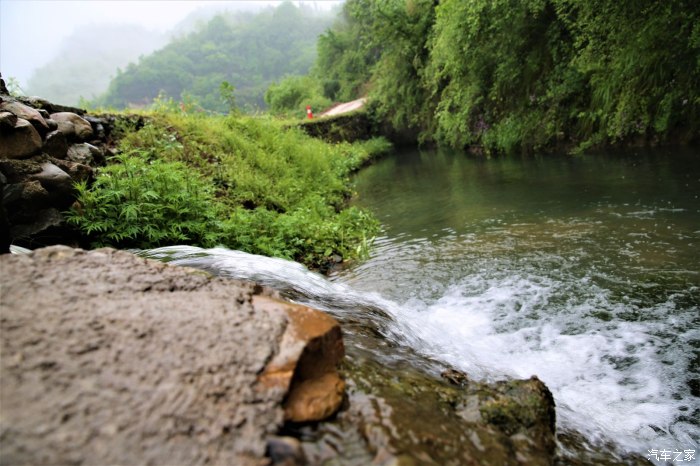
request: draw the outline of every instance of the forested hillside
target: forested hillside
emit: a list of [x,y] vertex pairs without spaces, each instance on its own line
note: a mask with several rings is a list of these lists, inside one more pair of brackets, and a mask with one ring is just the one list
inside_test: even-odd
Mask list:
[[700,131],[700,3],[693,0],[637,0],[379,0],[347,0],[341,21],[320,37],[315,76],[322,81],[325,96],[332,99],[351,99],[369,92],[380,115],[400,131],[420,134],[421,139],[459,148],[479,146],[492,151],[510,152],[559,147],[578,149],[607,144],[682,142],[697,138]]
[[235,102],[242,110],[254,110],[265,106],[263,96],[268,86],[275,80],[287,75],[302,75],[308,72],[315,59],[317,38],[332,22],[332,14],[304,6],[296,6],[289,1],[275,8],[269,8],[258,13],[235,12],[217,15],[199,29],[175,40],[161,49],[118,72],[105,95],[98,100],[98,104],[116,107],[148,104],[163,91],[167,97],[195,101],[204,108],[213,111],[227,111],[232,101],[223,99],[220,90],[222,82],[230,83],[235,89]]

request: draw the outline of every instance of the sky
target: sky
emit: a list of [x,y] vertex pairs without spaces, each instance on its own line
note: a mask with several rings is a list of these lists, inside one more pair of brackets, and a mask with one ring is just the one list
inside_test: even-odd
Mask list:
[[[158,32],[167,32],[194,10],[211,5],[224,9],[231,6],[238,8],[245,6],[264,6],[282,3],[278,1],[184,0],[0,0],[0,71],[5,79],[15,77],[21,85],[25,85],[34,70],[50,61],[57,53],[64,39],[71,34],[76,27],[85,25],[110,23],[137,24]],[[305,1],[321,8],[328,8],[341,2],[334,0]]]

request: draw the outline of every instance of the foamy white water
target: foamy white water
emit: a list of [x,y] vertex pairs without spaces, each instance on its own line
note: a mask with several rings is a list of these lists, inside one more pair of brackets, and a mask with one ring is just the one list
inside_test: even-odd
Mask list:
[[[512,377],[525,378],[536,375],[548,385],[555,397],[559,428],[574,429],[582,433],[591,441],[612,441],[623,450],[644,455],[651,448],[698,449],[699,427],[685,418],[700,408],[697,400],[688,393],[688,375],[684,370],[693,354],[689,345],[678,344],[700,339],[700,331],[693,327],[693,311],[678,312],[672,299],[637,311],[648,316],[674,316],[669,318],[634,322],[613,318],[617,314],[630,312],[630,305],[616,301],[610,292],[589,281],[577,280],[561,271],[554,277],[533,273],[512,273],[506,262],[488,270],[485,264],[471,263],[469,268],[482,273],[467,273],[445,286],[429,280],[421,284],[394,282],[394,295],[405,294],[406,300],[387,299],[375,292],[356,290],[379,282],[354,271],[330,281],[292,262],[247,254],[222,248],[205,250],[180,246],[146,251],[146,256],[170,260],[176,264],[202,268],[224,276],[257,281],[278,288],[299,301],[330,311],[341,320],[362,319],[392,340],[467,372],[472,377],[490,380]],[[392,249],[392,257],[404,266],[412,261],[422,261],[413,244],[404,250],[394,244],[383,244]],[[423,250],[434,256],[433,246],[426,242]],[[599,319],[599,312],[610,313],[611,319]],[[382,309],[383,313],[366,313],[368,308]],[[373,265],[371,260],[360,269]],[[667,337],[673,331],[673,341]]]
[[[688,349],[668,344],[662,336],[667,329],[663,325],[637,322],[598,322],[585,316],[602,304],[611,307],[604,296],[592,295],[570,305],[563,313],[555,316],[541,315],[551,296],[562,291],[557,283],[523,277],[510,277],[485,283],[479,278],[471,277],[449,288],[443,296],[431,304],[411,300],[396,308],[395,320],[409,344],[427,355],[446,362],[476,377],[495,379],[505,376],[523,378],[536,375],[546,383],[553,393],[556,401],[559,427],[571,428],[583,433],[592,441],[612,440],[626,450],[643,453],[654,446],[696,448],[700,432],[698,426],[678,420],[686,412],[698,411],[698,401],[688,394],[685,364],[693,355]],[[681,340],[699,339],[700,334],[692,325],[692,316],[688,315],[675,321],[687,331],[675,336]],[[659,308],[644,311],[659,312],[674,303],[662,303]]]

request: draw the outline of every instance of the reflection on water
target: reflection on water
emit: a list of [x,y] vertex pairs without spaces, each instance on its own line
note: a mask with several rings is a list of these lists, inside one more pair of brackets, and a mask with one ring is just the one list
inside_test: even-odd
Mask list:
[[561,157],[484,159],[446,152],[405,151],[364,170],[357,178],[358,204],[373,210],[384,226],[384,235],[378,239],[370,260],[332,278],[336,281],[367,292],[377,292],[396,303],[396,323],[406,342],[424,354],[489,379],[503,374],[525,377],[536,373],[554,392],[562,425],[577,428],[593,439],[610,437],[632,451],[645,452],[649,448],[697,448],[700,435],[700,236],[700,153],[661,150],[652,152]]

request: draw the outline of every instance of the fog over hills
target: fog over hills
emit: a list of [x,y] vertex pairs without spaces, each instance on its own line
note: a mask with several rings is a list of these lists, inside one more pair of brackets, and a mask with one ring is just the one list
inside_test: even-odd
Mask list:
[[[281,1],[189,1],[140,1],[128,2],[107,0],[92,2],[59,0],[50,2],[35,0],[0,0],[0,71],[15,91],[30,95],[38,95],[66,104],[78,104],[81,98],[91,100],[103,93],[119,69],[164,46],[173,38],[181,37],[200,27],[219,12],[254,11],[281,4]],[[291,2],[320,10],[327,10],[343,2],[333,1]]]

